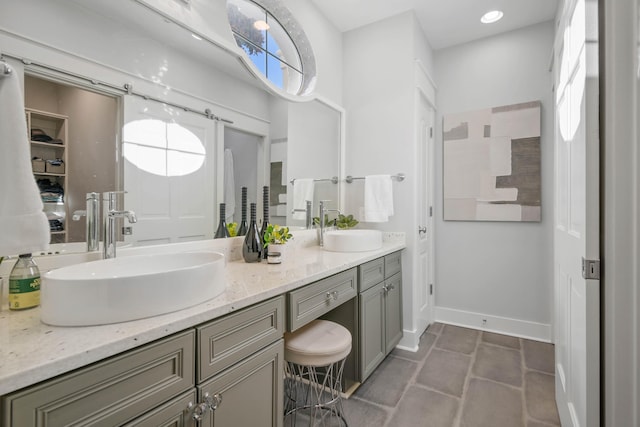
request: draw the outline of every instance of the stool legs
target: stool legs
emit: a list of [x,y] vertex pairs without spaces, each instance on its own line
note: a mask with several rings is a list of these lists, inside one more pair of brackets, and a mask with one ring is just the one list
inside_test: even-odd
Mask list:
[[341,393],[342,387],[342,378],[345,360],[342,360],[323,367],[300,365],[290,362],[286,362],[285,367],[285,419],[286,425],[291,426],[303,425],[304,417],[297,418],[299,413],[309,417],[308,426],[316,426],[347,427],[348,423],[344,415]]

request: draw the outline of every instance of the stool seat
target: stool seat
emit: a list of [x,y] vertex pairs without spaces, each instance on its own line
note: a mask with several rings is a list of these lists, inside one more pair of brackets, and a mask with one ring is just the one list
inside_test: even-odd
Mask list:
[[285,360],[300,365],[313,366],[317,367],[324,366],[337,362],[347,357],[351,350],[352,344],[352,338],[350,332],[343,326],[334,322],[323,320],[315,320],[292,333],[285,333]]

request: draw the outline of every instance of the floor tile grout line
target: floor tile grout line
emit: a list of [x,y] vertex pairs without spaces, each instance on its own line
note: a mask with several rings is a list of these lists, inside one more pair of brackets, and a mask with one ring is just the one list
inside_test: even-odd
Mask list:
[[396,405],[391,412],[389,418],[385,421],[384,427],[392,427],[390,424],[394,417],[396,413],[401,402],[412,385],[416,383],[416,379],[420,372],[426,360],[433,350],[436,342],[440,335],[441,334],[437,334],[436,338],[429,349],[426,353],[422,360],[418,361],[416,369],[414,373],[407,383],[407,384]]
[[462,392],[459,402],[458,409],[455,416],[453,425],[457,427],[461,427],[462,423],[462,419],[464,407],[466,396],[469,386],[472,370],[476,360],[477,351],[481,340],[482,332],[477,330],[476,343],[473,351],[471,354],[471,359],[466,374]]
[[522,412],[522,420],[523,426],[527,426],[527,420],[529,416],[529,411],[528,406],[526,400],[526,365],[524,345],[522,338],[519,338],[520,345],[521,349],[520,353],[521,363],[521,372],[522,388],[521,392]]
[[489,378],[484,377],[473,373],[470,374],[471,379],[477,379],[481,380],[502,386],[504,386],[514,390],[514,391],[521,392],[523,391],[523,387],[514,386],[514,385],[503,382]]
[[461,397],[441,391],[423,384],[415,382],[417,383],[413,384],[415,387],[431,391],[436,393],[450,398],[454,398],[461,401]]

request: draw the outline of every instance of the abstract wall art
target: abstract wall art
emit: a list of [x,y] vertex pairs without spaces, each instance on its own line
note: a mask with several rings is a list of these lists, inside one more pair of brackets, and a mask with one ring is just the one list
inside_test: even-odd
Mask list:
[[445,115],[443,121],[443,173],[444,219],[462,221],[541,221],[541,155],[540,144],[541,128],[540,124],[541,106],[540,101],[535,101],[468,112]]

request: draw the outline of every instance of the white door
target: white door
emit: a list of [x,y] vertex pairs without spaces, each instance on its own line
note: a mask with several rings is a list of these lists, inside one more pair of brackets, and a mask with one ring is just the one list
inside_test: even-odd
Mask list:
[[555,217],[554,221],[555,269],[554,292],[555,322],[556,400],[563,426],[599,426],[599,357],[600,345],[599,322],[599,279],[583,278],[582,259],[599,259],[598,119],[597,5],[595,1],[576,0],[568,2],[563,13],[555,47],[555,99],[556,103],[555,150]]
[[414,305],[417,323],[417,331],[424,331],[433,320],[433,296],[432,292],[433,276],[433,245],[434,241],[433,212],[434,130],[434,109],[421,91],[418,91],[419,103],[418,107],[417,164],[417,216],[418,222],[416,231],[417,235],[416,254],[416,283]]
[[215,232],[215,209],[217,198],[216,164],[220,156],[217,152],[216,138],[218,122],[134,96],[125,96],[124,103],[123,152],[124,170],[125,208],[136,213],[138,221],[132,226],[133,234],[126,240],[145,245],[171,243],[212,238]]

